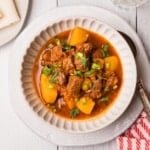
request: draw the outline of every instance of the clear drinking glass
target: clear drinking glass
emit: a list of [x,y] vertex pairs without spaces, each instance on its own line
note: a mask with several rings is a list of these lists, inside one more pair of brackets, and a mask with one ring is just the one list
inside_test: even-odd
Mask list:
[[130,8],[137,7],[145,3],[147,0],[112,0],[113,3],[118,6],[122,8]]

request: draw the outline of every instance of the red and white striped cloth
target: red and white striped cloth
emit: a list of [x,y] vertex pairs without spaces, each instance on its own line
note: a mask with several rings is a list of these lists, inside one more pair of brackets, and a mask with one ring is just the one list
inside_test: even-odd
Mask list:
[[150,122],[148,120],[145,112],[142,112],[141,114],[135,123],[126,131],[120,136],[117,139],[118,150],[150,150]]

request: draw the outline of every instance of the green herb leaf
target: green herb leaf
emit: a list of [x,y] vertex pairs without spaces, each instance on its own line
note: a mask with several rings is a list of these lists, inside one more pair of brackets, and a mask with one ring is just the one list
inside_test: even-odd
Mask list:
[[61,38],[60,40],[57,36],[55,39],[55,43],[58,45],[62,45],[62,43]]
[[75,70],[74,71],[74,75],[77,76],[83,76],[83,73],[81,71]]
[[79,59],[80,57],[81,61],[81,64],[85,67],[86,67],[88,59],[89,58],[84,57],[83,53],[79,52],[78,51],[75,55],[75,59]]
[[108,92],[110,89],[107,87],[105,87],[104,90],[104,92]]
[[99,75],[97,75],[97,77],[100,81],[101,80],[103,79],[104,78]]
[[92,63],[92,67],[91,68],[95,70],[100,70],[101,68],[101,66],[100,65],[96,63]]
[[89,88],[92,88],[93,87],[93,83],[91,81],[89,84]]
[[92,75],[95,71],[96,70],[92,70],[85,72],[84,75],[85,76],[87,77]]
[[109,56],[109,52],[108,51],[109,45],[107,44],[103,44],[102,47],[102,52],[101,50],[102,54],[103,57],[108,57]]
[[83,56],[83,54],[81,52],[77,52],[75,55],[75,59],[82,58]]
[[80,113],[79,109],[75,108],[76,109],[72,109],[70,112],[70,117],[73,118],[80,114]]
[[107,104],[109,101],[109,97],[105,96],[107,97],[103,97],[98,101],[102,102],[105,102]]
[[89,58],[83,57],[81,59],[81,63],[83,67],[86,67],[88,59]]
[[109,45],[108,44],[104,44],[103,43],[102,48],[104,51],[108,51]]
[[43,70],[41,71],[47,76],[51,73],[52,69],[47,66],[44,66]]
[[54,72],[53,72],[51,77],[49,81],[51,83],[55,83],[56,81],[56,77],[58,76],[58,72],[56,71]]
[[62,67],[62,64],[59,64],[55,63],[50,66],[53,68],[53,69],[57,67]]
[[51,44],[46,45],[46,48],[53,48],[54,46],[54,45],[50,43]]
[[71,46],[67,44],[64,44],[62,47],[63,50],[70,50],[71,48]]

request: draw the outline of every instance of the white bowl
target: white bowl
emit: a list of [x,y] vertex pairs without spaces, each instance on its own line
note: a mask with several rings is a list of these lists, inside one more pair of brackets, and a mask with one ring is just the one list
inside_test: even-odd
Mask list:
[[[26,98],[25,99],[29,103],[33,113],[37,113],[42,120],[50,123],[48,124],[62,130],[73,133],[81,133],[90,132],[101,129],[109,125],[119,117],[126,109],[130,103],[132,99],[133,95],[135,91],[137,75],[135,61],[131,51],[126,41],[122,38],[120,34],[111,27],[99,21],[92,18],[86,17],[73,17],[71,18],[59,19],[45,29],[36,36],[28,47],[25,55],[22,59],[22,64],[21,77],[22,87]],[[95,32],[103,36],[114,46],[116,50],[119,55],[122,65],[123,71],[123,80],[122,87],[119,94],[114,103],[111,107],[103,116],[99,116],[86,120],[77,121],[73,121],[63,118],[52,113],[46,109],[46,108],[39,99],[37,95],[33,86],[32,79],[32,71],[33,63],[38,52],[42,45],[51,37],[63,31],[64,31],[72,28],[76,26],[80,26],[87,29]]]

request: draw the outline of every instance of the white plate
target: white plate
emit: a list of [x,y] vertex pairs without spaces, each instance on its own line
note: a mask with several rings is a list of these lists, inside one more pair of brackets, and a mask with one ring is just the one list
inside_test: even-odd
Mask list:
[[13,25],[12,25],[0,30],[0,46],[4,45],[5,44],[14,38],[20,31],[24,23],[27,13],[29,4],[29,0],[15,0],[15,4],[16,2],[17,9],[19,13],[20,19],[21,17],[20,21]]
[[[138,67],[139,69],[145,68],[145,70],[140,71],[142,77],[143,77],[146,88],[150,88],[147,82],[145,82],[149,80],[149,63],[140,40],[132,28],[125,22],[121,18],[104,9],[95,7],[84,6],[80,6],[76,7],[64,7],[52,10],[43,15],[37,19],[26,28],[19,37],[16,42],[14,46],[14,51],[10,55],[9,78],[10,91],[11,101],[14,109],[18,115],[24,122],[28,127],[32,129],[36,134],[45,139],[54,143],[61,145],[71,146],[76,145],[74,146],[81,145],[89,145],[94,144],[103,143],[110,140],[114,138],[120,134],[124,131],[133,123],[140,113],[143,107],[140,100],[139,96],[136,94],[131,104],[123,115],[109,126],[103,129],[98,131],[85,134],[73,134],[67,133],[63,131],[58,130],[50,126],[49,123],[43,123],[43,120],[39,117],[33,111],[28,105],[27,101],[24,101],[25,97],[22,93],[23,92],[20,83],[20,77],[21,77],[20,73],[21,67],[20,62],[22,62],[22,57],[18,57],[24,55],[26,51],[22,51],[32,42],[27,39],[34,39],[34,36],[39,34],[39,30],[40,31],[44,29],[52,22],[60,18],[70,16],[89,16],[95,18],[112,26],[116,29],[124,32],[128,31],[128,33],[136,44],[139,56],[138,54],[137,58],[140,63]],[[15,73],[12,77],[12,72]],[[53,15],[57,13],[57,16]],[[38,24],[38,27],[35,25]]]

